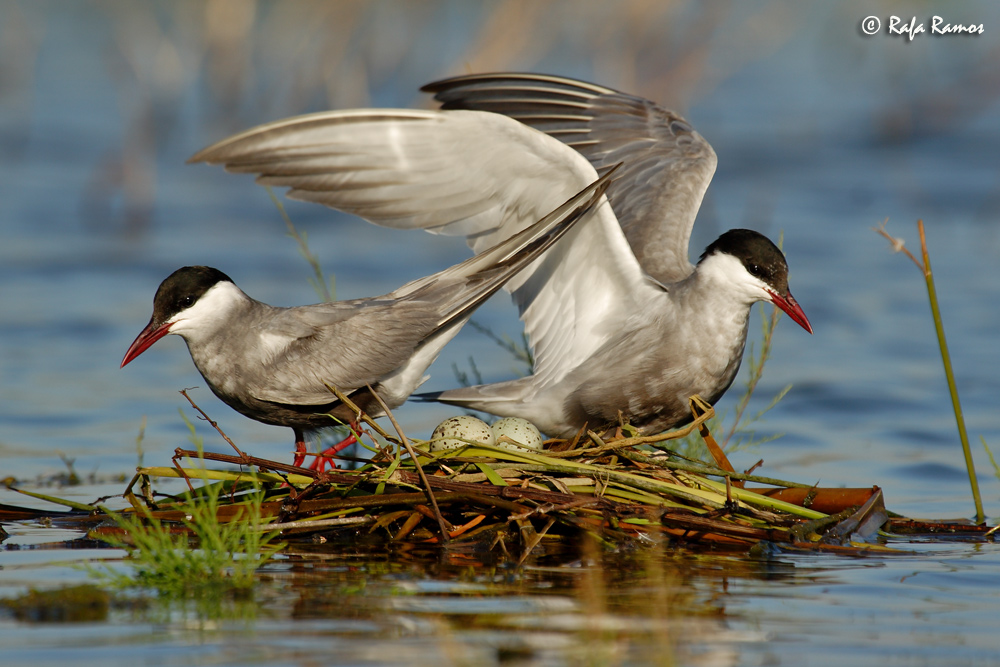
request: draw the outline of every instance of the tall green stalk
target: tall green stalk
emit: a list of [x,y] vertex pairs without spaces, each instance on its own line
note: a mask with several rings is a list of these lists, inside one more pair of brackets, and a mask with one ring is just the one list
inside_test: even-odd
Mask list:
[[976,510],[976,521],[981,524],[985,519],[978,482],[976,475],[970,446],[946,340],[927,249],[924,228],[922,220],[918,220],[918,227],[921,243],[924,274],[927,286],[930,304],[940,350],[964,455]]
[[922,262],[912,255],[903,245],[901,240],[891,237],[882,229],[875,230],[890,241],[895,250],[904,252],[913,261],[923,274],[926,282],[931,309],[943,364],[962,446],[976,510],[976,521],[981,524],[985,519],[978,482],[976,475],[970,446],[946,340],[927,249],[926,239],[922,220],[918,220],[917,224],[921,243]]

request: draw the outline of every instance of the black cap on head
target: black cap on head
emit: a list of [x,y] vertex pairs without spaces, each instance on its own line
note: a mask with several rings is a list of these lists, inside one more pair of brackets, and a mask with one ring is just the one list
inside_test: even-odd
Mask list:
[[174,272],[163,281],[158,288],[154,298],[154,306],[153,319],[158,322],[164,322],[175,314],[184,310],[198,301],[205,292],[218,283],[224,281],[233,282],[226,274],[212,267],[200,266],[187,266],[179,269]]
[[765,236],[753,230],[741,229],[732,229],[723,234],[706,248],[699,261],[713,254],[722,253],[732,255],[741,261],[748,272],[766,283],[783,295],[788,292],[788,268],[786,260],[781,250]]

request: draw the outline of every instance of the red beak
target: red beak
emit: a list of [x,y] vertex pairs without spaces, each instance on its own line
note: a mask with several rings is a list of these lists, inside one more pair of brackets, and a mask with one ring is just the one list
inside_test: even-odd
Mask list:
[[768,290],[774,304],[783,311],[793,320],[812,335],[813,330],[809,321],[804,312],[793,296],[790,291],[783,297],[774,292]]
[[154,326],[152,319],[133,342],[127,351],[121,363],[122,368],[155,343],[158,340],[168,333],[173,323],[169,322],[157,327]]

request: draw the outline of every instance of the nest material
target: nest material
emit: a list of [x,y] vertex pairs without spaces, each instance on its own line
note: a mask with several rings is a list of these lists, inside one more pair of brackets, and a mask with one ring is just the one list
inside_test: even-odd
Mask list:
[[[878,488],[824,490],[703,465],[664,450],[667,442],[699,426],[704,418],[687,430],[650,438],[616,437],[604,441],[592,434],[581,447],[580,440],[550,442],[548,452],[519,451],[473,443],[452,451],[429,454],[423,441],[415,448],[404,438],[390,440],[356,471],[336,469],[322,473],[244,454],[230,455],[177,450],[175,463],[187,456],[252,467],[256,483],[271,487],[260,511],[271,522],[263,528],[282,531],[282,539],[323,536],[326,540],[362,532],[396,542],[451,543],[527,554],[543,540],[589,533],[609,545],[668,539],[747,551],[760,543],[817,548],[878,548],[862,542],[876,533],[887,518]],[[150,492],[134,496],[135,481],[148,490],[149,479],[158,476],[209,478],[224,481],[235,509],[250,474],[187,468],[177,463],[174,468],[141,469],[126,495],[162,520],[171,520],[171,503],[154,502]],[[742,488],[746,482],[757,485],[752,489]]]
[[[182,526],[190,504],[214,492],[219,522],[246,520],[250,498],[259,502],[261,531],[280,531],[283,541],[355,541],[362,536],[397,543],[422,543],[505,553],[521,562],[542,542],[588,534],[612,548],[628,544],[671,541],[740,551],[825,550],[855,554],[889,549],[876,540],[885,527],[898,532],[979,535],[988,528],[948,522],[929,524],[888,517],[880,488],[825,489],[735,471],[704,425],[714,411],[696,397],[691,400],[695,421],[684,429],[649,437],[624,437],[620,429],[607,439],[584,431],[571,441],[549,441],[546,451],[514,450],[471,442],[458,449],[431,454],[428,441],[412,445],[386,408],[399,437],[391,436],[362,414],[357,415],[372,429],[373,455],[357,469],[321,472],[248,455],[239,449],[195,404],[191,403],[236,451],[233,455],[176,449],[173,467],[141,468],[123,493],[137,515]],[[716,461],[715,467],[683,458],[670,450],[670,442],[697,429]],[[78,521],[100,521],[107,509],[32,494],[73,508],[61,516]],[[152,482],[161,477],[185,478],[190,492],[179,497],[157,495]],[[236,465],[236,470],[206,470],[205,460]],[[184,459],[198,459],[202,465],[183,467]],[[97,532],[121,530],[120,526],[98,526]],[[197,489],[191,480],[206,482]]]

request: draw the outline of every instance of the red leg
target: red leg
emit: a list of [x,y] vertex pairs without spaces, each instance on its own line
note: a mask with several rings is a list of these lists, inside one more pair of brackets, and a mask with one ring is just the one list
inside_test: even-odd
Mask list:
[[293,427],[293,429],[295,440],[295,456],[292,464],[301,468],[307,454],[307,451],[302,430]]
[[331,457],[349,446],[358,442],[355,433],[359,428],[358,424],[352,422],[349,425],[351,432],[346,438],[323,451],[310,465],[309,468],[318,472],[322,472],[328,463],[332,470],[338,467]]

